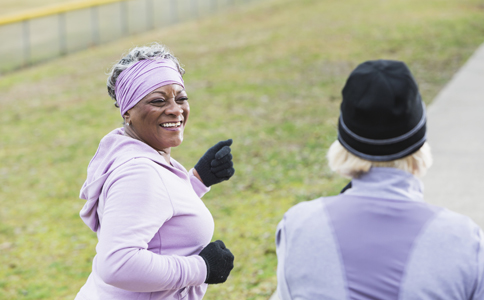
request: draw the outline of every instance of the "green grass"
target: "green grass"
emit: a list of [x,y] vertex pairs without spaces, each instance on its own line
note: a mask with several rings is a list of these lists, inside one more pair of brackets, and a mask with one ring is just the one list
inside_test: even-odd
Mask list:
[[78,213],[85,201],[78,199],[78,192],[86,176],[85,171],[100,139],[108,132],[121,124],[121,118],[106,93],[105,72],[129,47],[157,41],[166,44],[180,59],[187,71],[185,78],[191,106],[191,113],[183,144],[172,152],[174,157],[190,169],[207,148],[220,140],[232,137],[236,175],[229,181],[214,187],[204,198],[215,219],[215,239],[222,239],[235,254],[235,268],[226,284],[210,286],[206,299],[267,299],[276,287],[274,231],[284,212],[298,202],[337,193],[346,182],[331,173],[326,166],[325,151],[335,138],[341,88],[350,71],[363,60],[383,58],[405,60],[420,84],[423,97],[428,104],[479,44],[483,42],[484,29],[482,0],[395,0],[389,1],[270,0],[241,7],[206,20],[191,22],[129,38],[0,77],[0,244],[0,299],[73,299],[89,274],[97,238],[80,220]]

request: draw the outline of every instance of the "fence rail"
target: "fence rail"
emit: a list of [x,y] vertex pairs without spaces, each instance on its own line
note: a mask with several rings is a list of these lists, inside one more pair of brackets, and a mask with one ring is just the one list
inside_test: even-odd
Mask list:
[[157,28],[169,26],[182,20],[200,18],[230,6],[251,1],[252,0],[98,0],[77,2],[53,6],[4,17],[0,17],[0,74],[42,61],[117,39],[129,35]]

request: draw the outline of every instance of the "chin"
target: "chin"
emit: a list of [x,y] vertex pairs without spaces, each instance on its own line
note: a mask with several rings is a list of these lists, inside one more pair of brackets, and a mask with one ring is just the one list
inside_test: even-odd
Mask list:
[[176,147],[182,144],[183,140],[183,138],[179,138],[181,139],[174,140],[169,143],[169,147]]

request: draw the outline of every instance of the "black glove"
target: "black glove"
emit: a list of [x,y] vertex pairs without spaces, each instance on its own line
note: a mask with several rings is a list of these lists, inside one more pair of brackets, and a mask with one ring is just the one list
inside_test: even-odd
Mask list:
[[223,242],[219,240],[209,243],[199,254],[204,260],[207,266],[207,277],[204,283],[213,284],[222,283],[226,281],[230,273],[233,268],[234,257],[230,250],[226,248]]
[[233,175],[235,171],[233,167],[232,156],[230,146],[232,143],[232,139],[227,139],[229,140],[219,142],[214,146],[207,150],[207,151],[200,159],[194,167],[205,185],[208,187],[214,184],[227,180]]

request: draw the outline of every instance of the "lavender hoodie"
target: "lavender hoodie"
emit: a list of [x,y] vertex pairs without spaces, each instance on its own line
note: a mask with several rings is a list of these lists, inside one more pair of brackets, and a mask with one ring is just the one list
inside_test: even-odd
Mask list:
[[467,217],[423,202],[422,183],[411,174],[394,168],[372,168],[368,173],[352,181],[353,187],[340,195],[301,203],[290,209],[279,224],[276,237],[278,261],[278,293],[282,300],[324,299],[333,300],[484,300],[484,250],[483,235],[478,226]]
[[87,201],[80,213],[82,220],[98,235],[97,253],[93,261],[92,272],[75,299],[80,300],[129,300],[186,299],[195,300],[202,299],[206,291],[206,266],[204,260],[197,254],[211,241],[214,225],[212,216],[200,198],[209,189],[193,175],[193,169],[189,173],[175,160],[171,158],[171,165],[167,164],[163,157],[147,144],[123,135],[122,128],[113,131],[103,138],[95,155],[89,164],[87,179],[82,188],[80,197]]

